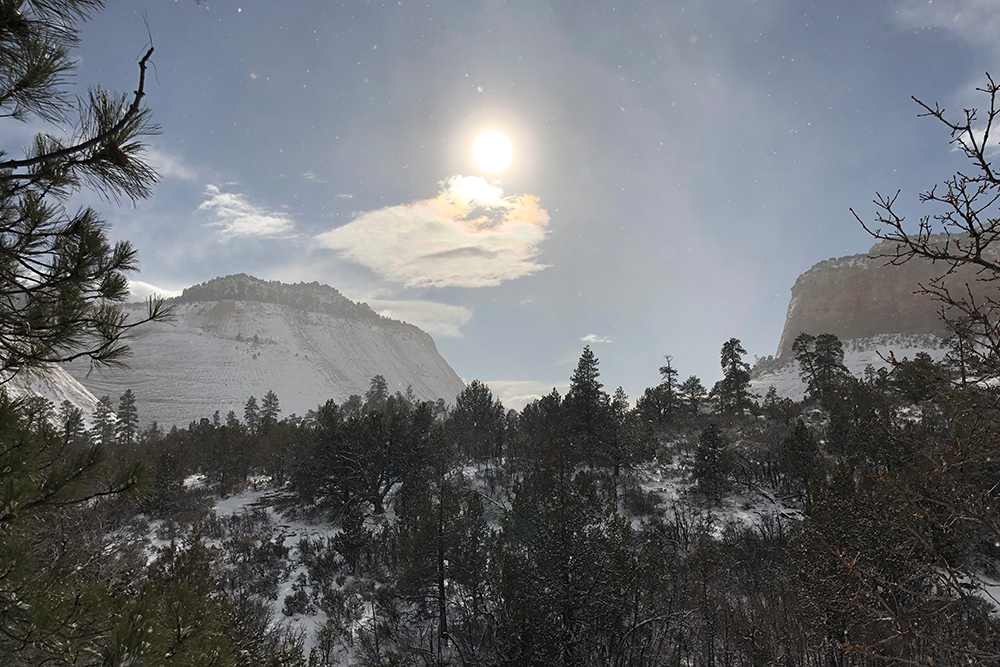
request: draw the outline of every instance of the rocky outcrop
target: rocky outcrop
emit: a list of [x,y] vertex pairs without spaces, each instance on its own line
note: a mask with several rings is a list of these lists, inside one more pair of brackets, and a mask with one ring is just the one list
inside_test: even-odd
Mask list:
[[[779,359],[790,359],[793,340],[802,332],[813,334],[832,333],[842,340],[869,339],[875,336],[901,334],[905,335],[924,334],[942,337],[949,335],[941,316],[941,304],[925,294],[918,293],[920,285],[945,272],[946,266],[917,259],[895,266],[887,264],[886,254],[891,255],[895,246],[888,243],[875,244],[868,253],[822,261],[800,276],[793,287],[784,327],[776,355]],[[949,289],[965,291],[966,284],[979,296],[991,288],[989,284],[978,282],[975,270],[964,266],[948,278]]]
[[243,274],[213,280],[185,290],[181,296],[167,302],[175,308],[174,321],[139,326],[131,343],[133,351],[128,370],[108,373],[90,372],[86,363],[67,364],[66,369],[95,395],[117,397],[130,387],[136,396],[143,426],[154,419],[162,426],[187,425],[190,421],[212,416],[217,409],[223,418],[230,409],[242,418],[244,405],[251,395],[260,399],[270,389],[278,395],[283,415],[304,414],[331,398],[341,403],[353,394],[364,395],[374,375],[384,375],[392,392],[412,389],[418,399],[452,402],[465,385],[438,352],[432,338],[417,327],[378,315],[365,304],[352,302],[333,288],[316,283],[291,285],[264,281]]

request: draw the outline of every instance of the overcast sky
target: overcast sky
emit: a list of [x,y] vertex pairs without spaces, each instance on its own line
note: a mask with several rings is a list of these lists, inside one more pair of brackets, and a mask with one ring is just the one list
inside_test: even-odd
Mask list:
[[[433,333],[439,350],[462,378],[485,380],[508,400],[564,387],[585,344],[593,346],[608,391],[621,384],[632,399],[658,381],[663,355],[671,354],[682,379],[695,373],[709,386],[720,377],[719,350],[725,340],[737,336],[753,358],[775,353],[795,277],[823,259],[864,252],[872,245],[847,208],[871,215],[875,191],[896,192],[916,217],[916,196],[960,164],[942,127],[919,115],[910,95],[956,110],[983,102],[974,91],[1000,57],[1000,3],[993,0],[622,2],[516,0],[507,2],[269,2],[132,0],[113,4],[84,27],[77,82],[128,92],[136,88],[137,62],[151,34],[156,49],[147,100],[164,132],[153,140],[150,157],[164,178],[151,199],[119,208],[101,203],[115,238],[129,238],[140,250],[143,282],[173,290],[239,271],[269,280],[320,282]],[[513,162],[500,174],[486,174],[472,161],[471,144],[485,130],[502,131],[513,144]]]

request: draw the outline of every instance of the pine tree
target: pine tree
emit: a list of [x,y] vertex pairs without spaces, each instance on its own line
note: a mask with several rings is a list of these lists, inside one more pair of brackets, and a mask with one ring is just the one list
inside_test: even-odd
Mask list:
[[262,400],[259,418],[260,422],[260,430],[265,433],[269,431],[278,421],[278,415],[281,413],[278,396],[270,389]]
[[365,405],[368,409],[376,411],[382,410],[385,405],[389,395],[388,383],[384,377],[379,374],[372,378],[369,390],[365,393]]
[[[143,321],[166,317],[161,301],[151,300],[144,318],[129,320],[122,306],[128,295],[127,275],[137,268],[136,250],[125,240],[111,245],[104,222],[91,206],[67,211],[69,198],[85,188],[110,200],[144,198],[156,180],[156,173],[142,161],[143,138],[157,132],[143,103],[146,71],[153,49],[140,58],[138,84],[132,96],[118,96],[96,87],[79,96],[66,87],[78,60],[70,51],[79,42],[79,24],[102,5],[98,0],[50,0],[0,3],[0,118],[46,127],[16,158],[0,151],[0,311],[0,386],[23,370],[83,357],[95,364],[121,364],[128,351],[123,336]],[[112,664],[105,639],[110,619],[107,591],[92,571],[93,554],[81,554],[72,539],[45,540],[41,529],[91,500],[122,494],[138,482],[139,469],[123,466],[115,479],[100,484],[104,446],[114,441],[114,416],[109,397],[98,404],[97,446],[68,447],[80,427],[75,411],[66,410],[62,434],[55,435],[50,419],[31,402],[15,403],[0,390],[0,558],[4,572],[0,586],[0,656],[9,664]],[[19,134],[8,126],[8,138]]]
[[472,380],[456,398],[455,406],[448,424],[448,430],[453,440],[457,442],[459,453],[471,459],[476,460],[491,459],[498,462],[503,454],[504,421],[505,411],[500,399],[495,399],[489,387],[478,380]]
[[692,375],[687,378],[679,387],[679,392],[685,399],[693,415],[697,415],[701,404],[705,397],[707,392],[700,379],[696,376]]
[[120,397],[117,415],[116,435],[119,446],[130,447],[135,444],[138,431],[139,418],[134,394],[131,389],[127,389]]
[[658,369],[661,376],[661,382],[657,389],[660,393],[664,414],[664,418],[668,421],[673,419],[677,411],[678,394],[678,372],[672,365],[673,356],[665,355],[665,364]]
[[82,410],[75,406],[68,400],[64,400],[61,405],[59,413],[59,422],[63,431],[64,444],[68,445],[73,445],[81,446],[85,443],[86,433]]
[[732,338],[723,345],[721,352],[721,366],[724,374],[722,379],[716,383],[713,392],[718,399],[721,412],[725,414],[742,414],[751,404],[749,390],[750,366],[742,359],[747,353],[738,339]]
[[[79,97],[65,88],[76,62],[69,50],[78,42],[78,24],[101,4],[96,0],[54,0],[43,2],[6,3],[0,15],[0,118],[56,125],[24,148],[24,158],[8,158],[6,152],[0,153],[0,282],[4,297],[0,310],[5,335],[0,336],[0,383],[24,369],[85,356],[96,364],[120,364],[128,351],[122,337],[139,322],[128,320],[120,304],[129,296],[126,274],[136,269],[136,251],[127,241],[110,245],[103,222],[94,209],[86,206],[71,214],[64,207],[69,197],[85,187],[113,200],[123,196],[133,200],[148,196],[157,177],[154,171],[140,159],[145,148],[140,139],[158,132],[143,104],[145,75],[152,48],[139,61],[139,85],[130,99],[96,88]],[[150,301],[145,319],[162,318],[165,314],[160,301]],[[67,128],[70,140],[57,137],[58,128]]]
[[640,428],[641,420],[638,409],[634,411],[630,409],[627,395],[622,387],[617,387],[609,406],[609,426],[606,456],[608,463],[612,469],[613,479],[613,501],[617,504],[619,476],[623,469],[628,469],[641,461],[648,459],[652,454],[652,438],[647,436],[648,429]]
[[570,379],[570,386],[564,402],[565,413],[570,433],[572,447],[578,458],[591,463],[606,464],[606,452],[602,452],[602,446],[607,434],[609,396],[602,390],[603,385],[599,380],[598,360],[587,344],[584,349],[577,366]]
[[960,317],[952,320],[947,320],[946,324],[951,333],[945,342],[948,351],[943,361],[958,375],[959,385],[964,388],[972,377],[976,374],[977,361],[978,357],[975,348],[975,334],[971,323],[968,317]]
[[841,341],[833,334],[825,333],[815,337],[806,333],[800,333],[793,342],[793,354],[800,367],[800,375],[807,385],[807,392],[809,397],[816,400],[828,400],[849,372],[843,363],[844,353]]
[[111,448],[116,441],[116,419],[112,403],[110,396],[105,395],[99,399],[92,416],[91,437],[93,442],[101,446],[106,449]]
[[906,399],[915,403],[929,399],[933,396],[938,384],[946,379],[946,367],[937,364],[927,352],[918,352],[912,361],[905,358],[894,367],[891,374],[895,390]]
[[247,428],[251,433],[255,433],[259,432],[260,426],[260,414],[256,397],[251,395],[244,406],[244,418]]
[[713,502],[719,502],[731,487],[731,476],[734,465],[733,457],[728,448],[728,444],[720,428],[716,425],[710,424],[701,433],[695,455],[693,474],[699,492]]

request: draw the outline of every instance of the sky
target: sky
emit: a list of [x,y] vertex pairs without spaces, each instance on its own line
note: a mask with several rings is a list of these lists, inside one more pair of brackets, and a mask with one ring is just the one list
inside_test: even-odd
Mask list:
[[[486,381],[510,408],[556,387],[563,393],[585,344],[596,353],[607,391],[621,385],[633,400],[658,381],[665,354],[683,378],[697,374],[709,388],[721,376],[719,349],[730,337],[740,338],[750,361],[776,352],[794,280],[818,261],[867,251],[873,243],[849,211],[871,220],[875,194],[896,192],[911,221],[924,214],[916,196],[963,165],[942,125],[920,115],[911,95],[954,111],[982,104],[986,71],[1000,72],[1000,2],[968,0],[624,2],[543,1],[392,2],[132,0],[111,4],[84,25],[74,86],[98,85],[124,93],[135,90],[139,59],[151,39],[155,49],[146,100],[163,132],[150,140],[149,159],[163,178],[150,199],[118,206],[85,192],[76,198],[105,214],[113,239],[128,239],[139,249],[142,270],[134,286],[173,292],[224,274],[247,273],[263,279],[325,283],[387,315],[416,324],[433,335],[440,352],[463,379]],[[483,172],[472,159],[473,140],[488,129],[506,134],[513,147],[513,162],[498,174]],[[0,139],[11,146],[38,128],[28,125]]]

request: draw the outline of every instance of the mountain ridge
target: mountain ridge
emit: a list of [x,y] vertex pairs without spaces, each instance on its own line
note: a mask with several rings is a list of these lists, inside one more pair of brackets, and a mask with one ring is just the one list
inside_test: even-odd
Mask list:
[[[341,403],[353,394],[364,394],[375,374],[385,377],[392,391],[404,391],[411,386],[417,399],[452,401],[465,385],[438,352],[432,337],[414,325],[381,316],[365,304],[351,301],[334,288],[316,282],[291,284],[260,280],[244,273],[214,279],[185,289],[180,296],[165,300],[175,311],[175,321],[150,323],[137,328],[131,342],[133,353],[126,371],[90,373],[86,362],[68,363],[65,368],[95,395],[119,395],[130,387],[136,395],[142,423],[155,419],[161,426],[184,425],[219,410],[223,416],[229,409],[241,416],[246,399],[273,390],[279,397],[283,414],[302,414],[331,398]],[[143,304],[131,304],[126,308],[139,314]]]

